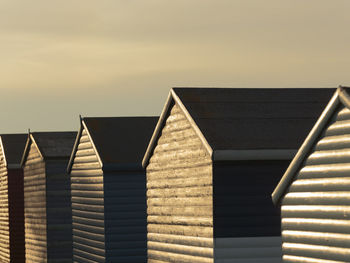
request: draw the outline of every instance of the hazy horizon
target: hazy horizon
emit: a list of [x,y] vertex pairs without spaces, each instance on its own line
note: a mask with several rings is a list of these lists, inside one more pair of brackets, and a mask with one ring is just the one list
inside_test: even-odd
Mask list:
[[1,51],[0,70],[1,74],[0,83],[1,98],[0,111],[0,133],[27,132],[28,128],[34,131],[77,130],[79,126],[79,113],[83,116],[148,116],[160,114],[171,87],[336,87],[340,85],[350,85],[350,54],[349,50],[350,36],[348,32],[350,1],[346,0],[273,1],[245,0],[187,0],[171,1],[157,0],[143,1],[99,0],[50,1],[38,0],[33,1],[1,0],[0,5],[0,45]]

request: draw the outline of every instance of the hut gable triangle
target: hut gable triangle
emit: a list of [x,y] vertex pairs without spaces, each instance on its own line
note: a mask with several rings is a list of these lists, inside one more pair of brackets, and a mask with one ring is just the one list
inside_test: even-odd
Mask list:
[[20,165],[22,167],[24,166],[30,150],[32,144],[34,144],[34,145],[38,152],[41,158],[44,159],[44,157],[41,150],[38,145],[35,141],[33,136],[29,131],[26,144],[23,155]]
[[192,127],[200,139],[205,147],[210,157],[212,157],[213,152],[212,148],[209,144],[202,132],[196,124],[192,117],[181,100],[177,95],[174,89],[172,88],[169,93],[168,97],[159,119],[152,136],[147,148],[146,152],[142,161],[142,166],[145,168],[148,164],[150,158],[156,146],[162,130],[164,128],[166,121],[170,114],[172,107],[175,103],[179,106],[182,111]]
[[4,162],[5,160],[5,165],[9,168],[20,168],[20,165],[27,139],[27,134],[2,134],[0,137],[1,149],[2,147]]
[[340,104],[343,104],[345,107],[350,108],[350,97],[346,91],[350,88],[340,86],[336,91],[326,107],[312,129],[306,138],[292,161],[272,194],[272,200],[276,205],[280,204],[281,199],[294,179],[308,154],[317,141],[317,140],[329,121],[335,111]]
[[79,146],[80,140],[82,136],[84,129],[87,134],[90,142],[94,150],[96,156],[101,167],[103,167],[103,164],[99,153],[94,143],[94,141],[91,136],[87,126],[85,123],[83,118],[81,118],[80,121],[81,125],[74,144],[71,156],[70,157],[69,162],[67,167],[67,171],[69,174],[72,168],[77,151]]

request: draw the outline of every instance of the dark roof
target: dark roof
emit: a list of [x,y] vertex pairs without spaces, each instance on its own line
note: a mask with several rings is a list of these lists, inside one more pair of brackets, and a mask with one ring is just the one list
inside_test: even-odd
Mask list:
[[350,88],[343,87],[339,87],[336,91],[334,95],[330,100],[327,106],[325,106],[322,114],[315,124],[310,132],[307,136],[282,178],[272,194],[272,198],[275,204],[279,204],[282,197],[294,179],[309,153],[312,149],[315,143],[327,125],[329,121],[333,115],[334,111],[342,104],[346,107],[350,109]]
[[[141,162],[154,129],[158,119],[158,117],[86,117],[82,119],[82,123],[86,128],[96,149],[103,166],[117,164],[139,164],[141,167]],[[74,155],[78,145],[76,142],[72,155]],[[71,167],[74,156],[72,156],[68,169]]]
[[29,136],[26,134],[2,134],[1,137],[3,149],[6,160],[7,165],[19,165],[21,161],[25,147],[27,138]]
[[172,88],[169,97],[146,154],[143,162],[145,166],[161,132],[161,128],[165,123],[168,112],[174,102],[181,104],[192,120],[192,125],[197,126],[204,139],[213,151],[229,150],[298,149],[307,134],[334,92],[336,88],[236,88]]
[[77,132],[33,132],[31,134],[40,151],[44,158],[51,158],[62,157],[69,158],[71,154],[76,137]]
[[176,94],[184,105],[191,116],[213,150],[266,149],[297,149],[299,147],[326,105],[335,89],[236,89],[214,88],[173,88]]
[[21,162],[21,166],[23,166],[27,157],[30,147],[31,143],[35,143],[40,153],[44,159],[56,159],[69,158],[71,154],[74,144],[76,138],[77,132],[33,132],[28,134],[29,135],[24,153]]

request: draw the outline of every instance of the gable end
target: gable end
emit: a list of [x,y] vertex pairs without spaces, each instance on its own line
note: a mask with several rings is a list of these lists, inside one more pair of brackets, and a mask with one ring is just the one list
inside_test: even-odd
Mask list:
[[293,182],[294,178],[311,149],[330,119],[333,114],[339,103],[343,103],[347,107],[347,103],[350,107],[350,98],[347,100],[345,96],[349,97],[345,92],[344,87],[340,87],[336,91],[328,104],[324,110],[309,134],[306,138],[302,145],[299,149],[296,155],[290,164],[288,168],[272,194],[272,199],[275,205],[279,205],[282,197],[285,193],[291,183]]

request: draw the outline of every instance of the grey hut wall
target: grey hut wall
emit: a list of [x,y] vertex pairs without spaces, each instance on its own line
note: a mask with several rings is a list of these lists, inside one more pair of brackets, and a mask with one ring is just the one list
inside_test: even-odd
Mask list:
[[268,263],[281,262],[282,253],[281,249],[280,218],[279,210],[273,204],[270,195],[276,185],[279,181],[283,173],[289,165],[289,161],[249,160],[251,161],[228,161],[214,162],[213,177],[214,227],[215,253],[215,262],[235,262],[258,263]]
[[38,151],[35,145],[31,143],[27,158],[24,167],[24,190],[25,236],[25,257],[27,263],[31,263],[47,262],[47,233],[46,222],[47,224],[46,215],[46,187],[45,164]]
[[298,173],[296,179],[291,185],[282,201],[282,227],[283,249],[283,262],[349,262],[350,256],[350,167],[349,163],[350,157],[350,110],[342,106],[338,108],[329,124],[323,132]]
[[72,210],[73,218],[73,245],[74,249],[73,254],[74,262],[147,262],[146,243],[146,186],[145,171],[139,168],[128,170],[110,170],[103,172],[99,163],[98,158],[88,135],[85,129],[83,129],[73,163],[71,171]]
[[146,178],[145,171],[140,169],[125,171],[121,170],[111,171],[106,171],[104,175],[104,182],[105,230],[106,262],[115,263],[142,263],[147,262],[147,234],[146,211]]
[[67,159],[61,160],[46,160],[46,192],[47,214],[47,235],[48,245],[47,243],[48,262],[53,262],[68,263],[72,262],[72,219],[70,191],[70,180],[66,173]]
[[9,236],[10,238],[9,225],[9,211],[8,188],[8,176],[7,169],[4,157],[4,153],[2,148],[0,144],[0,216],[0,262],[10,262],[10,241]]
[[94,149],[85,129],[82,132],[76,154],[70,174],[71,182],[72,215],[73,237],[73,262],[105,262],[105,237],[104,214],[103,181],[103,173]]
[[184,262],[193,263],[214,262],[213,237],[212,165],[211,158],[185,116],[179,106],[175,104],[172,108],[152,156],[147,167],[147,187],[148,259],[148,263],[171,262]]

